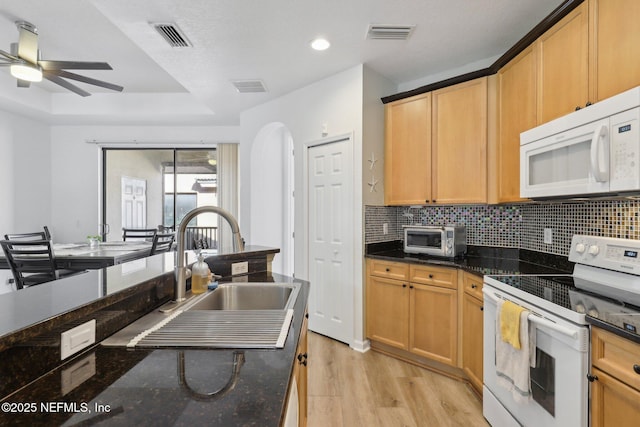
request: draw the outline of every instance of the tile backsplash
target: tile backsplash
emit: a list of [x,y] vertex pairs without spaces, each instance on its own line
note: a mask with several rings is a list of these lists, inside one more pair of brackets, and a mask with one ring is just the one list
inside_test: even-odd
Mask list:
[[[576,234],[581,234],[636,239],[640,239],[640,200],[600,200],[590,201],[537,202],[503,205],[463,205],[407,207],[365,206],[365,242],[369,243],[402,239],[402,226],[410,224],[441,225],[455,223],[467,226],[467,244],[485,246],[513,247],[567,256],[572,236]],[[552,244],[543,243],[544,228],[552,229]],[[383,233],[383,224],[387,224],[387,234]]]

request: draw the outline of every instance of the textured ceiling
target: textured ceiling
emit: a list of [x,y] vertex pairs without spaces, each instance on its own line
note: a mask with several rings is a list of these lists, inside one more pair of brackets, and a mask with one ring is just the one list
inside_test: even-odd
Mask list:
[[[239,112],[307,85],[318,80],[362,63],[399,85],[409,86],[426,84],[425,79],[474,63],[491,62],[514,44],[563,1],[559,0],[326,0],[315,2],[295,0],[250,1],[234,0],[4,0],[0,6],[0,49],[9,50],[10,43],[18,40],[15,20],[27,20],[38,27],[42,59],[105,61],[113,65],[114,71],[96,71],[79,73],[125,86],[125,93],[107,95],[136,100],[152,112],[155,103],[140,101],[145,95],[164,94],[168,99],[181,93],[180,102],[191,99],[204,113],[198,115],[200,122],[218,125],[237,125],[239,120]],[[407,41],[369,40],[365,38],[370,23],[417,26]],[[171,48],[149,24],[155,22],[170,22],[178,25],[194,46],[186,49]],[[49,82],[35,84],[44,91],[63,94],[62,104],[81,110],[83,103],[98,102],[71,94]],[[238,94],[230,82],[237,79],[261,79],[268,89],[267,93]],[[328,51],[318,52],[309,49],[309,42],[319,34],[328,38],[332,45]],[[0,84],[5,92],[11,78],[6,68],[0,70]],[[105,89],[82,85],[84,89],[94,93],[107,93]],[[11,93],[3,95],[17,97],[24,90],[11,87]],[[100,103],[108,96],[99,95]]]

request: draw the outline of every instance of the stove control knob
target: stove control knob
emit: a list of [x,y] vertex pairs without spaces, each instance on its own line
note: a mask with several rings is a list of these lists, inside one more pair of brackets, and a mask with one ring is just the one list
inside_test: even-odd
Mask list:
[[585,245],[582,243],[577,243],[575,247],[575,251],[580,254],[584,253],[586,248],[585,249]]
[[591,255],[596,256],[599,252],[599,247],[596,245],[591,245],[589,248],[588,253]]
[[588,315],[594,318],[599,318],[599,314],[598,310],[594,307],[593,307],[589,309],[587,313]]
[[575,309],[576,312],[583,314],[586,312],[586,309],[583,303],[580,302],[576,304]]

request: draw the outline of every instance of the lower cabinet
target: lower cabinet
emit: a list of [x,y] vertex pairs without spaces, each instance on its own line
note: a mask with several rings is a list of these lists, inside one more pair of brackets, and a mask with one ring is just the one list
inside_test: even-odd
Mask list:
[[[453,366],[457,366],[457,269],[409,264],[409,270],[400,269],[407,263],[388,262],[386,267],[380,268],[382,261],[367,259],[366,302],[367,337],[372,341],[410,352],[415,355]],[[403,277],[398,278],[397,271],[404,271]],[[389,278],[390,272],[396,272],[394,278]],[[373,268],[374,261],[377,268]]]
[[609,426],[623,427],[628,426],[637,426],[640,419],[640,345],[597,327],[592,327],[592,354],[591,411],[591,423],[592,427]]
[[283,427],[305,427],[307,424],[307,396],[308,372],[307,368],[308,350],[307,341],[308,315],[306,312],[302,324],[298,346],[296,352],[296,358],[291,381],[288,399],[286,406],[286,415],[283,423]]
[[479,277],[465,272],[462,277],[463,286],[462,307],[462,367],[471,384],[478,393],[482,394],[483,374],[483,320],[482,279]]

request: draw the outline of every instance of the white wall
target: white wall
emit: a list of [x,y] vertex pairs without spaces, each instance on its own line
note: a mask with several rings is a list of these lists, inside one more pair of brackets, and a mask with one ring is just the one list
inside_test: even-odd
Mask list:
[[[242,224],[250,224],[251,215],[259,215],[264,206],[251,206],[250,188],[245,188],[245,183],[251,182],[251,170],[250,166],[251,152],[256,137],[261,129],[271,123],[282,123],[290,132],[294,142],[295,194],[301,195],[306,191],[303,187],[304,177],[303,164],[304,144],[322,139],[323,124],[327,124],[328,136],[354,133],[354,150],[361,153],[362,129],[362,64],[267,103],[241,113],[240,161],[241,171],[240,183],[241,205],[240,219]],[[298,278],[307,278],[306,255],[304,251],[307,243],[303,239],[306,221],[300,213],[304,212],[303,197],[295,197],[295,228],[296,240],[295,273]],[[247,241],[251,242],[251,228],[242,231]]]
[[211,144],[238,141],[239,129],[235,127],[177,126],[52,126],[51,131],[51,191],[53,196],[51,221],[55,226],[56,241],[83,241],[88,233],[98,229],[100,202],[99,198],[100,186],[100,146],[86,141],[116,144],[120,146],[151,145],[192,146],[201,142],[206,146]]
[[[361,65],[352,68],[293,92],[278,99],[246,111],[241,114],[241,185],[252,181],[250,162],[253,145],[261,129],[272,123],[282,123],[290,132],[294,142],[295,160],[295,237],[295,275],[299,278],[308,278],[307,253],[307,243],[304,238],[307,225],[302,195],[306,190],[304,186],[303,154],[305,144],[328,137],[353,133],[354,170],[354,218],[349,219],[353,223],[354,252],[353,256],[354,268],[354,335],[352,345],[359,346],[364,340],[363,313],[363,206],[365,199],[362,194],[369,188],[365,179],[364,163],[368,164],[362,154],[371,150],[382,153],[384,141],[384,108],[379,98],[395,90],[394,84]],[[241,187],[241,220],[243,224],[251,223],[251,217],[260,213],[266,206],[252,206],[250,189]],[[380,203],[382,186],[378,185],[378,193],[366,197],[367,202]],[[252,229],[243,231],[250,243]],[[325,123],[328,135],[321,134]]]
[[50,129],[48,125],[25,117],[0,110],[0,236],[12,232],[25,232],[39,230],[45,225],[51,226],[51,205],[50,182],[51,173],[50,158]]

